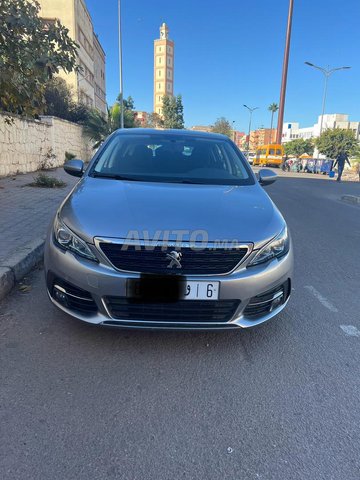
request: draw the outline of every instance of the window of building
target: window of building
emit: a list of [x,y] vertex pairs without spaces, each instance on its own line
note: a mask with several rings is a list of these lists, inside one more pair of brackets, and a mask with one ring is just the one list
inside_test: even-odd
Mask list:
[[170,92],[171,92],[171,85],[168,81],[167,86],[167,91]]
[[160,115],[161,113],[161,109],[159,107],[158,112]]
[[269,155],[275,155],[275,149],[270,149],[269,151]]
[[54,19],[56,18],[43,18],[41,19],[42,21],[44,30],[49,30],[49,27],[55,25],[56,20]]
[[158,96],[158,101],[161,102],[161,96]]
[[158,63],[161,64],[162,58],[163,57],[158,57]]
[[167,64],[168,66],[172,66],[172,59],[173,58],[169,57],[167,59]]
[[81,29],[79,25],[78,26],[78,36],[80,45],[81,45],[91,58],[93,55],[93,47],[91,43],[90,43]]
[[158,75],[160,78],[161,74],[161,70],[158,70]]

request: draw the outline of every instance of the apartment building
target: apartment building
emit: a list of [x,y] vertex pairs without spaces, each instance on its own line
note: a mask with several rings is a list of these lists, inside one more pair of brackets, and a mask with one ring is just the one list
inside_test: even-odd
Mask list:
[[273,143],[276,141],[276,129],[262,128],[258,129],[250,132],[250,150],[255,150],[260,146],[268,144]]
[[[282,142],[285,143],[295,139],[307,139],[319,137],[321,126],[321,116],[319,116],[317,123],[310,127],[300,128],[300,124],[297,122],[286,122],[283,126],[283,131]],[[325,114],[323,117],[322,126],[322,130],[338,128],[352,130],[356,139],[360,142],[360,122],[349,121],[349,115],[343,114]]]
[[96,108],[106,115],[105,59],[105,53],[94,31],[92,20],[84,0],[38,0],[41,6],[40,15],[46,22],[50,22],[58,20],[69,30],[69,34],[79,45],[77,56],[77,61],[81,68],[81,72],[73,72],[69,73],[61,72],[60,76],[65,79],[68,84],[71,88],[76,99],[87,106]]

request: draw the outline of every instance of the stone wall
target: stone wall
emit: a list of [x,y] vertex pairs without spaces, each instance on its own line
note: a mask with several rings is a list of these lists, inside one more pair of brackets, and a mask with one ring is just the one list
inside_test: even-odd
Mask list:
[[[91,142],[84,134],[81,126],[55,117],[41,117],[41,120],[26,119],[18,116],[0,114],[0,176],[12,175],[18,173],[34,172],[44,166],[48,168],[62,166],[65,160],[65,152],[73,153],[76,157],[86,161],[90,160],[93,153]],[[11,124],[6,120],[11,119]]]

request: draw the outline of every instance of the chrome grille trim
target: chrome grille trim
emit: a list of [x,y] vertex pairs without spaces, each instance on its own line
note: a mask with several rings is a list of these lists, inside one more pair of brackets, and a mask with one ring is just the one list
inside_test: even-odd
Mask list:
[[[104,237],[95,237],[94,242],[97,249],[104,257],[114,269],[120,272],[136,274],[145,273],[138,270],[134,270],[122,269],[113,264],[101,247],[101,243],[120,245],[138,246],[150,250],[154,247],[158,247],[178,249],[192,248],[195,250],[214,250],[227,248],[227,244],[232,250],[237,250],[246,249],[246,252],[237,264],[233,268],[228,271],[219,273],[183,273],[187,277],[203,277],[222,276],[231,274],[242,264],[246,261],[253,251],[254,244],[250,242],[240,244],[235,247],[232,246],[232,242],[219,246],[219,242],[207,242],[205,247],[200,248],[195,246],[199,244],[192,242],[161,241],[141,240],[132,240]],[[183,269],[173,269],[171,272],[181,274]]]

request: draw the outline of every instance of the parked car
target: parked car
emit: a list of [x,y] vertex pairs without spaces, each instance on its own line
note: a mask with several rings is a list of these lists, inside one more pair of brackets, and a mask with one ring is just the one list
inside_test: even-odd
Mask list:
[[284,219],[262,187],[274,182],[276,174],[270,170],[260,169],[257,178],[233,142],[223,135],[171,130],[130,129],[115,132],[102,145],[85,171],[83,161],[75,159],[68,161],[64,168],[69,174],[82,177],[57,211],[47,237],[45,249],[45,270],[48,294],[52,302],[65,312],[88,323],[118,327],[184,329],[226,329],[255,326],[277,315],[287,304],[291,291],[293,257],[290,235]]
[[249,152],[247,155],[247,159],[250,164],[252,165],[254,161],[256,155],[255,152]]

